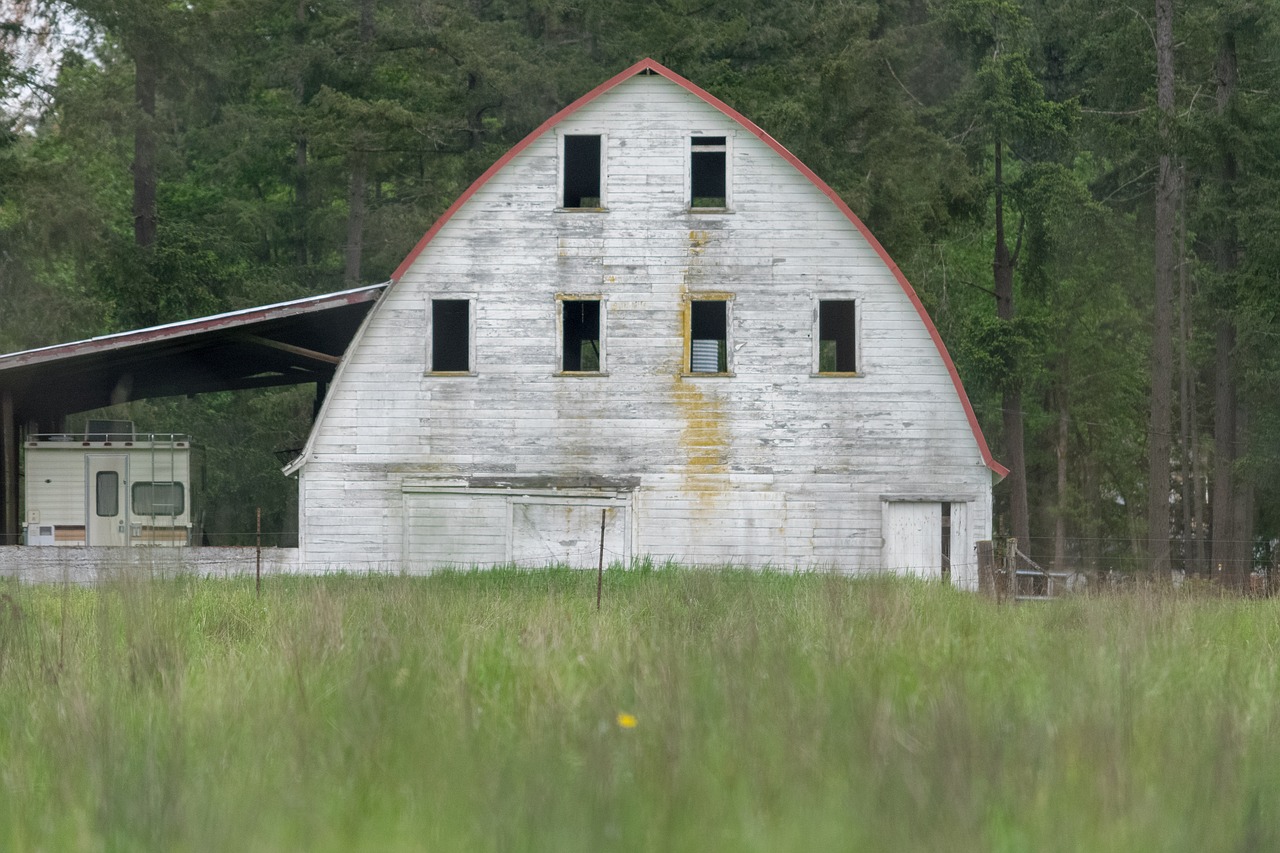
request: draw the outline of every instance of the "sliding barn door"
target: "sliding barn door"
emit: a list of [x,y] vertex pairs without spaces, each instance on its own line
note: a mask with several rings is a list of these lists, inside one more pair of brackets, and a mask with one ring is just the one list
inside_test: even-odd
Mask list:
[[892,501],[884,504],[882,527],[884,542],[882,569],[887,571],[933,579],[943,577],[943,505],[939,502],[915,501]]

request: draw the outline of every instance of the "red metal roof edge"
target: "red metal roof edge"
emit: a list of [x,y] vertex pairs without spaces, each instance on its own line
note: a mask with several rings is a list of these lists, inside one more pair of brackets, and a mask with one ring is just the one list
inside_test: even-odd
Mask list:
[[750,132],[780,155],[829,198],[850,221],[887,266],[922,320],[942,359],[961,402],[984,463],[999,477],[1004,478],[1010,470],[994,459],[953,361],[937,329],[913,287],[880,243],[842,198],[822,179],[780,143],[753,122],[721,100],[651,58],[646,57],[598,86],[549,118],[507,152],[468,187],[429,229],[393,273],[392,282],[398,281],[446,223],[488,180],[539,137],[578,110],[627,79],[648,70],[666,78],[720,111]]
[[89,339],[0,355],[0,371],[72,357],[110,351],[135,345],[175,339],[218,329],[249,325],[259,322],[295,316],[319,310],[375,300],[388,285],[389,281],[375,285],[234,311],[157,326],[100,336]]

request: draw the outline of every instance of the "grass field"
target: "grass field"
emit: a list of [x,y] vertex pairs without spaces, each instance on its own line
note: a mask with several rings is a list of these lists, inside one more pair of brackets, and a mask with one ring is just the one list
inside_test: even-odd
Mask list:
[[123,581],[100,589],[0,586],[0,848],[17,850],[245,850],[1208,851],[1280,849],[1280,614],[1277,603],[1151,592],[1007,607],[939,586],[823,575],[663,570],[606,573],[603,610],[595,612],[595,573],[548,571],[400,577],[271,578],[256,599],[252,580]]

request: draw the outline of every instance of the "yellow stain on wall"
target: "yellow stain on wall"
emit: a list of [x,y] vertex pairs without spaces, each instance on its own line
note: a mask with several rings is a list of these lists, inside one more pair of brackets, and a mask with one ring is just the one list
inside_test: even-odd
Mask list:
[[[679,423],[679,447],[683,456],[682,467],[684,490],[691,495],[696,495],[703,509],[711,509],[718,495],[726,486],[724,475],[727,471],[731,436],[726,420],[723,402],[717,397],[713,388],[704,388],[699,382],[687,380],[686,373],[689,365],[690,279],[696,275],[698,268],[697,260],[713,237],[709,231],[694,230],[689,232],[691,264],[682,271],[679,294],[683,308],[679,313],[677,335],[683,341],[681,358],[673,373],[671,397]],[[698,296],[714,296],[700,292]]]
[[681,380],[676,381],[672,397],[681,421],[679,444],[685,455],[686,470],[691,474],[723,473],[726,469],[729,446],[729,436],[721,400],[707,395],[698,385]]

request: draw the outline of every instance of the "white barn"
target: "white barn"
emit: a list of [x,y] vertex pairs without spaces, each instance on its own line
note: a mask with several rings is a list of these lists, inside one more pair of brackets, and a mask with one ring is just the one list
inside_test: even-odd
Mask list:
[[911,572],[976,588],[975,542],[990,537],[992,483],[1007,471],[992,457],[948,353],[911,286],[864,225],[827,185],[761,129],[714,97],[650,59],[623,71],[548,120],[491,167],[453,204],[405,259],[343,358],[303,453],[286,470],[299,476],[301,569],[427,571],[439,566],[596,564],[603,543],[606,563],[647,558],[688,563]]

